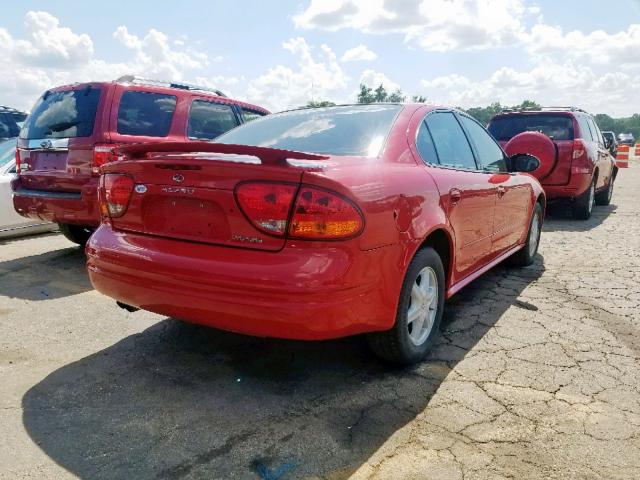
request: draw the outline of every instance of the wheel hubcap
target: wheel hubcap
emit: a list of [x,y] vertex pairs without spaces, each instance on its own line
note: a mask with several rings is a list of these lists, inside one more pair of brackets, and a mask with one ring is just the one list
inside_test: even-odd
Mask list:
[[535,213],[532,221],[530,233],[529,238],[529,253],[531,257],[536,253],[540,236],[540,223],[539,214]]
[[410,341],[417,346],[422,345],[427,339],[432,330],[437,312],[438,304],[438,281],[434,270],[430,267],[425,267],[419,273],[414,282],[411,292],[410,300],[407,315],[407,325]]

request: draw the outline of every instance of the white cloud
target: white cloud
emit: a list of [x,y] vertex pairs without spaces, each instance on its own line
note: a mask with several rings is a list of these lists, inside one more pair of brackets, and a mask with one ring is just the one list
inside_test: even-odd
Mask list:
[[135,74],[163,79],[182,80],[194,77],[196,73],[203,70],[211,61],[207,55],[190,47],[183,38],[178,44],[171,41],[167,35],[152,28],[142,37],[131,34],[125,26],[118,27],[112,36],[125,48],[127,54],[122,62],[108,62],[95,56],[93,41],[88,34],[74,32],[69,28],[61,26],[59,20],[49,13],[29,11],[25,16],[25,38],[14,38],[6,29],[0,28],[0,62],[11,75],[0,75],[0,103],[28,110],[41,93],[48,88],[72,82],[112,80],[124,74]]
[[345,52],[341,58],[341,62],[364,61],[370,61],[375,60],[378,56],[375,52],[371,51],[366,45],[361,44],[356,47],[349,49]]
[[249,82],[247,96],[251,100],[274,110],[278,110],[305,105],[309,100],[322,100],[334,98],[346,88],[349,79],[340,65],[334,52],[326,45],[321,45],[317,56],[315,49],[301,37],[296,37],[283,43],[283,47],[295,56],[297,65],[294,69],[288,66],[280,65],[270,68],[268,72]]
[[333,31],[345,28],[351,28],[374,34],[396,33],[403,34],[406,41],[415,43],[430,51],[470,50],[511,45],[521,39],[525,33],[525,20],[537,16],[540,12],[535,8],[526,8],[522,0],[311,0],[309,6],[293,18],[297,27],[308,29],[323,29]]
[[632,24],[626,30],[611,34],[601,30],[597,30],[586,34],[577,30],[564,34],[561,28],[540,24],[533,27],[530,34],[526,38],[526,48],[529,53],[539,56],[553,56],[557,58],[571,58],[584,62],[599,65],[610,65],[619,67],[640,66],[640,24]]
[[388,77],[383,73],[371,69],[367,69],[362,72],[359,81],[359,83],[371,88],[375,88],[381,85],[389,92],[392,92],[400,88],[399,84],[395,82]]
[[620,116],[629,115],[635,112],[640,101],[640,77],[621,72],[613,72],[598,74],[592,68],[569,61],[562,63],[546,61],[528,70],[518,70],[507,67],[500,68],[487,78],[475,81],[463,76],[455,74],[422,81],[425,94],[437,103],[462,107],[483,106],[498,101],[504,105],[520,104],[525,99],[534,100],[544,105],[554,105],[575,106],[586,109],[594,113],[604,112]]

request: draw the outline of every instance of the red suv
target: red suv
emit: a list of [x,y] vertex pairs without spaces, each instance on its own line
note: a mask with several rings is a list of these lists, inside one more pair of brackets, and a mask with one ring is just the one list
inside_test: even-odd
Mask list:
[[[488,129],[509,154],[522,153],[530,153],[535,155],[542,161],[538,171],[533,172],[543,186],[549,201],[565,199],[571,201],[574,218],[587,219],[591,216],[594,203],[600,205],[608,205],[611,199],[617,168],[614,160],[609,151],[610,144],[608,139],[604,138],[593,117],[585,111],[573,107],[563,108],[552,107],[536,110],[514,111],[506,111],[495,116],[489,122]],[[540,152],[546,150],[550,151],[548,155]]]
[[74,84],[47,90],[36,104],[20,132],[16,154],[18,177],[13,183],[15,209],[20,214],[27,217],[57,222],[62,233],[73,242],[83,245],[100,222],[100,215],[97,202],[97,190],[100,166],[115,159],[113,147],[123,144],[156,141],[192,141],[210,140],[242,123],[270,113],[263,108],[230,99],[219,91],[187,84],[162,82],[126,76],[112,82]]

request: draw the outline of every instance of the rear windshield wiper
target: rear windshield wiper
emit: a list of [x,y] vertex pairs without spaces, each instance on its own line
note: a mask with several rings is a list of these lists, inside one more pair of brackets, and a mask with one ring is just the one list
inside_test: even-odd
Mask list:
[[81,122],[79,121],[68,121],[66,122],[61,122],[54,124],[48,126],[47,132],[57,132],[64,131],[72,127],[76,126]]

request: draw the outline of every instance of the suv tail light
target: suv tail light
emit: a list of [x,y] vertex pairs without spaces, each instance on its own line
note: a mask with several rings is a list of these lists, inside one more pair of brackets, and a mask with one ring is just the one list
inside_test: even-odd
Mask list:
[[102,178],[102,184],[100,196],[100,209],[103,216],[107,216],[113,218],[121,217],[127,210],[134,187],[134,182],[132,178],[126,175],[116,174],[105,174]]
[[20,149],[16,147],[15,156],[15,170],[18,175],[20,175],[21,171],[21,166]]
[[584,143],[581,139],[575,139],[573,143],[573,153],[572,157],[574,160],[579,158],[585,154],[586,152],[586,147]]
[[298,187],[294,185],[262,182],[241,183],[236,189],[236,199],[241,209],[247,218],[259,231],[282,238],[288,232],[290,238],[314,240],[332,240],[349,238],[360,234],[364,225],[364,219],[359,209],[349,200],[334,192],[315,187],[307,186]]
[[591,167],[587,153],[586,146],[583,140],[579,139],[575,139],[573,143],[573,152],[572,157],[571,172],[574,174],[587,174],[591,173]]
[[94,146],[93,154],[93,158],[91,167],[92,175],[98,176],[100,172],[100,167],[105,164],[116,160],[118,158],[113,149],[117,147],[117,144],[98,144]]

